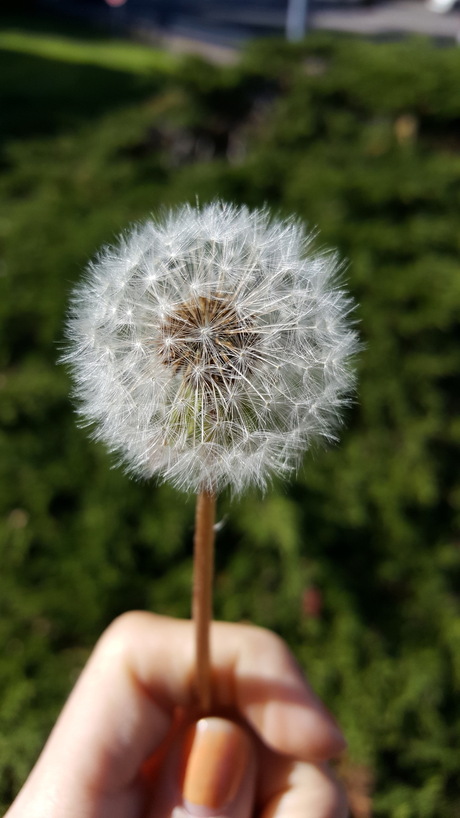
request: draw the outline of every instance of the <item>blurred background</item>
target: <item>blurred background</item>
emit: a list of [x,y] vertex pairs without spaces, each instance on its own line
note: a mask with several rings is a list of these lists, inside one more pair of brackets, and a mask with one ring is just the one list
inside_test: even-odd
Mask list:
[[278,631],[291,645],[315,687],[340,720],[350,744],[339,771],[347,787],[354,818],[453,818],[460,815],[460,536],[459,532],[460,208],[460,10],[451,2],[335,3],[319,0],[310,5],[257,0],[225,4],[219,0],[151,0],[55,2],[4,4],[0,28],[0,806],[7,807],[26,775],[100,631],[119,613],[136,606],[183,618],[189,615],[194,501],[166,487],[134,483],[116,469],[106,452],[76,427],[67,373],[58,365],[69,292],[90,257],[130,222],[177,202],[220,198],[295,214],[320,231],[318,246],[334,246],[348,259],[347,282],[360,306],[357,312],[364,349],[358,360],[359,392],[337,448],[311,452],[295,482],[276,485],[265,498],[250,493],[238,502],[222,496],[218,512],[226,521],[217,538],[216,617],[252,621]]

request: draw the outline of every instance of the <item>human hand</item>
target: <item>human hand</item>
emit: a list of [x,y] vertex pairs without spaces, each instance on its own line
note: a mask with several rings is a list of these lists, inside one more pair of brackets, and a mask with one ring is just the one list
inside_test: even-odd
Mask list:
[[271,632],[251,626],[220,623],[212,624],[211,636],[213,715],[200,721],[194,686],[194,636],[192,623],[135,611],[118,618],[101,637],[59,718],[36,765],[5,818],[188,818],[191,814],[200,818],[345,818],[347,811],[344,795],[325,762],[341,752],[346,744],[334,721],[308,685],[285,644]]

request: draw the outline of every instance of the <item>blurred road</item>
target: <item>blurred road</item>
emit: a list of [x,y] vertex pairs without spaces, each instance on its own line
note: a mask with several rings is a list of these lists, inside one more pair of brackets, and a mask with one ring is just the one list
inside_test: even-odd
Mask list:
[[[127,0],[122,6],[109,8],[109,0],[46,0],[48,6],[90,16],[103,23],[108,21],[115,27],[128,27],[153,38],[160,37],[178,48],[187,43],[196,44],[195,50],[214,49],[223,53],[252,37],[284,32],[287,0]],[[379,37],[414,33],[460,41],[460,6],[459,2],[449,13],[441,14],[430,11],[422,0],[386,0],[365,4],[352,0],[310,0],[309,28],[341,31]]]
[[460,11],[458,7],[446,14],[440,14],[429,10],[425,4],[416,0],[407,0],[407,2],[396,2],[377,3],[372,6],[368,6],[341,8],[337,6],[328,8],[326,3],[322,4],[318,3],[312,15],[311,22],[313,28],[320,28],[359,33],[365,35],[379,35],[403,33],[418,33],[436,37],[457,39],[460,35]]

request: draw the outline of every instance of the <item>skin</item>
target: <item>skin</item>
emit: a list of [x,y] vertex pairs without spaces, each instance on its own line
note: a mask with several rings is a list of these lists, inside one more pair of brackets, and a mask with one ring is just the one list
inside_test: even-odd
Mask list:
[[[101,637],[66,704],[33,771],[4,818],[180,818],[189,814],[183,806],[181,788],[186,760],[184,748],[192,726],[202,714],[197,712],[194,685],[194,636],[192,623],[134,611],[117,619]],[[213,714],[240,727],[248,758],[236,796],[221,814],[229,818],[346,818],[348,813],[343,792],[326,763],[344,749],[345,741],[335,722],[311,689],[284,642],[269,631],[245,625],[213,623],[211,637]]]

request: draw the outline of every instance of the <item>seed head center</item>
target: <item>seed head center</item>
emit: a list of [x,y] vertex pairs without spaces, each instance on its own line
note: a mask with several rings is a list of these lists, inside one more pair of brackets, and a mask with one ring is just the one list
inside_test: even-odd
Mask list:
[[194,297],[178,305],[164,318],[160,329],[158,350],[160,359],[164,365],[172,369],[175,374],[181,374],[185,381],[210,385],[214,383],[233,382],[247,373],[251,366],[251,353],[258,339],[253,316],[241,316],[228,296],[216,293],[209,296]]

